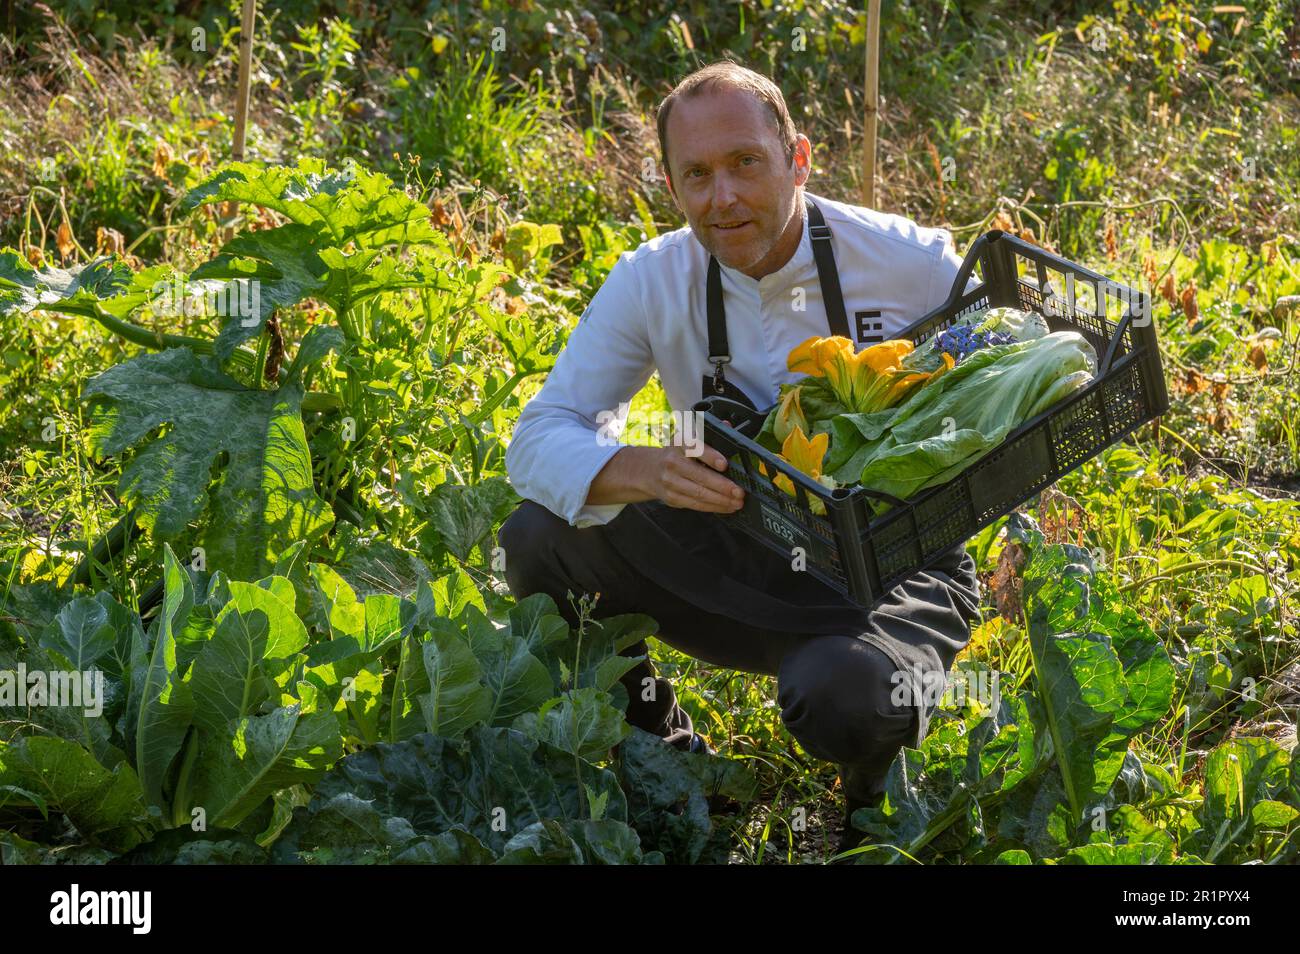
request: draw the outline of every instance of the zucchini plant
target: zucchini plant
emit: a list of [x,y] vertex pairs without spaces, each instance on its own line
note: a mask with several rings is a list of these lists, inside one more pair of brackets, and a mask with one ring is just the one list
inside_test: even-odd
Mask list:
[[[197,569],[220,569],[233,579],[260,579],[284,548],[296,540],[319,541],[338,517],[398,534],[418,532],[427,515],[399,504],[423,501],[432,487],[460,474],[447,468],[452,452],[466,446],[475,477],[483,464],[476,434],[513,397],[523,379],[546,372],[553,349],[548,325],[527,314],[509,316],[490,305],[488,295],[510,275],[500,264],[458,260],[425,206],[385,177],[350,164],[339,171],[307,158],[292,167],[232,163],[192,190],[181,203],[185,212],[232,202],[250,211],[246,226],[188,274],[163,264],[134,271],[118,258],[99,258],[78,269],[34,268],[13,251],[0,252],[0,317],[42,311],[88,316],[145,351],[88,380],[81,395],[93,408],[87,438],[95,454],[121,456],[120,497],[155,542],[169,541],[195,556]],[[158,330],[183,316],[186,333]]]

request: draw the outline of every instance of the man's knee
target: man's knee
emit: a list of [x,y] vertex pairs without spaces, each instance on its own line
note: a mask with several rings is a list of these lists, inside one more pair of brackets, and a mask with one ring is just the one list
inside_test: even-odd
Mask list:
[[858,763],[889,755],[915,738],[918,714],[912,707],[894,702],[899,697],[897,667],[883,651],[868,642],[848,636],[829,635],[810,637],[807,642],[784,657],[778,673],[778,699],[785,725],[809,753],[824,760],[842,763]]
[[545,507],[525,498],[506,519],[498,531],[497,540],[504,552],[504,568],[507,584],[517,600],[536,592],[545,591],[555,570],[554,551],[557,536],[568,524]]
[[942,582],[953,607],[968,628],[978,618],[980,601],[982,596],[975,560],[965,549],[964,544],[958,544],[931,563],[926,569],[931,577]]
[[505,577],[512,594],[518,600],[540,592],[549,595],[570,625],[577,625],[577,611],[570,601],[569,592],[576,597],[600,593],[602,598],[592,612],[595,618],[640,610],[638,582],[630,577],[612,544],[599,527],[577,528],[542,505],[525,499],[502,524],[497,539],[504,552]]

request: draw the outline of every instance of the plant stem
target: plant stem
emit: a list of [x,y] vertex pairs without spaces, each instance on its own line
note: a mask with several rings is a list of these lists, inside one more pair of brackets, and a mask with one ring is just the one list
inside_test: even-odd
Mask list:
[[131,541],[138,533],[136,526],[137,508],[132,508],[96,542],[91,549],[79,562],[63,586],[70,589],[78,585],[90,585],[92,568],[97,564],[105,564],[124,552]]
[[[175,347],[187,347],[199,354],[213,354],[214,342],[209,339],[202,339],[150,330],[118,318],[104,311],[96,302],[85,308],[68,308],[65,303],[56,307],[37,306],[34,310],[53,311],[68,314],[80,314],[93,318],[110,331],[132,343],[156,350]],[[230,358],[246,369],[253,369],[254,355],[236,348]]]
[[198,732],[191,728],[185,744],[185,748],[172,803],[172,819],[174,827],[180,827],[190,820],[189,805],[191,777],[198,753]]
[[1162,573],[1158,574],[1135,581],[1120,587],[1119,592],[1124,593],[1139,590],[1152,583],[1170,579],[1188,572],[1201,569],[1223,567],[1229,567],[1247,570],[1254,573],[1267,574],[1265,569],[1245,561],[1235,560],[1205,560],[1180,565]]
[[[466,420],[469,426],[476,425],[487,419],[509,396],[523,379],[533,375],[545,373],[544,369],[523,372],[516,372],[509,377],[504,384],[481,404]],[[460,431],[464,429],[464,425],[458,423],[441,428],[430,437],[430,448],[440,449],[453,440]]]
[[265,365],[269,349],[270,335],[264,327],[263,333],[259,336],[258,345],[253,367],[254,371],[252,382],[253,387],[259,387],[264,377]]

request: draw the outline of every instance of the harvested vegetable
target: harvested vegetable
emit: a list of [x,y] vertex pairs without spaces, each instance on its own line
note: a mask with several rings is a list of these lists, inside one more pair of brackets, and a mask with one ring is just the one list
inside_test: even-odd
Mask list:
[[[808,379],[782,387],[780,399],[757,438],[760,443],[828,487],[858,485],[905,499],[958,475],[1003,440],[1013,430],[1091,382],[1097,360],[1092,346],[1077,332],[1047,333],[1042,317],[1008,307],[968,316],[914,351],[908,341],[888,341],[853,355],[849,340],[811,338],[792,351],[787,367],[811,373]],[[793,496],[792,483],[779,475],[774,483]]]
[[863,442],[842,466],[839,477],[904,499],[956,476],[1003,440],[1013,430],[1092,381],[1096,360],[1092,346],[1076,332],[1060,332],[1018,343],[991,347],[972,355],[932,389],[898,409],[884,435]]
[[930,338],[904,359],[903,366],[918,370],[934,370],[939,366],[942,354],[947,353],[957,364],[976,351],[987,347],[1044,337],[1050,332],[1044,319],[1036,313],[1008,307],[999,307],[989,310],[981,310],[958,319],[953,325]]
[[794,430],[799,430],[805,434],[811,430],[801,404],[801,387],[790,387],[782,395],[773,422],[773,431],[778,441],[784,443]]
[[[955,366],[952,357],[942,354],[934,369],[923,371],[902,368],[902,361],[914,347],[906,340],[893,340],[880,343],[855,353],[852,340],[838,336],[823,338],[814,336],[799,344],[788,356],[787,367],[792,371],[802,371],[810,376],[797,384],[782,386],[777,407],[764,423],[765,444],[775,451],[779,445],[782,458],[794,463],[790,448],[796,447],[800,460],[807,460],[811,441],[822,438],[814,467],[794,464],[817,479],[822,475],[822,460],[829,442],[830,423],[842,415],[878,413],[890,409]],[[793,496],[795,491],[789,479],[779,475],[774,483]],[[789,443],[796,433],[799,437],[796,446]]]

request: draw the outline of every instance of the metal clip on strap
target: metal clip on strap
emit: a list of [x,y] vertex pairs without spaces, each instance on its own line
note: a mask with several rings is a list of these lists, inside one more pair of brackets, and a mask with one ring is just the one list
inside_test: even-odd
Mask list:
[[724,380],[723,365],[730,363],[731,359],[729,355],[715,356],[710,354],[709,359],[714,365],[713,385],[716,392],[720,394],[725,393]]

